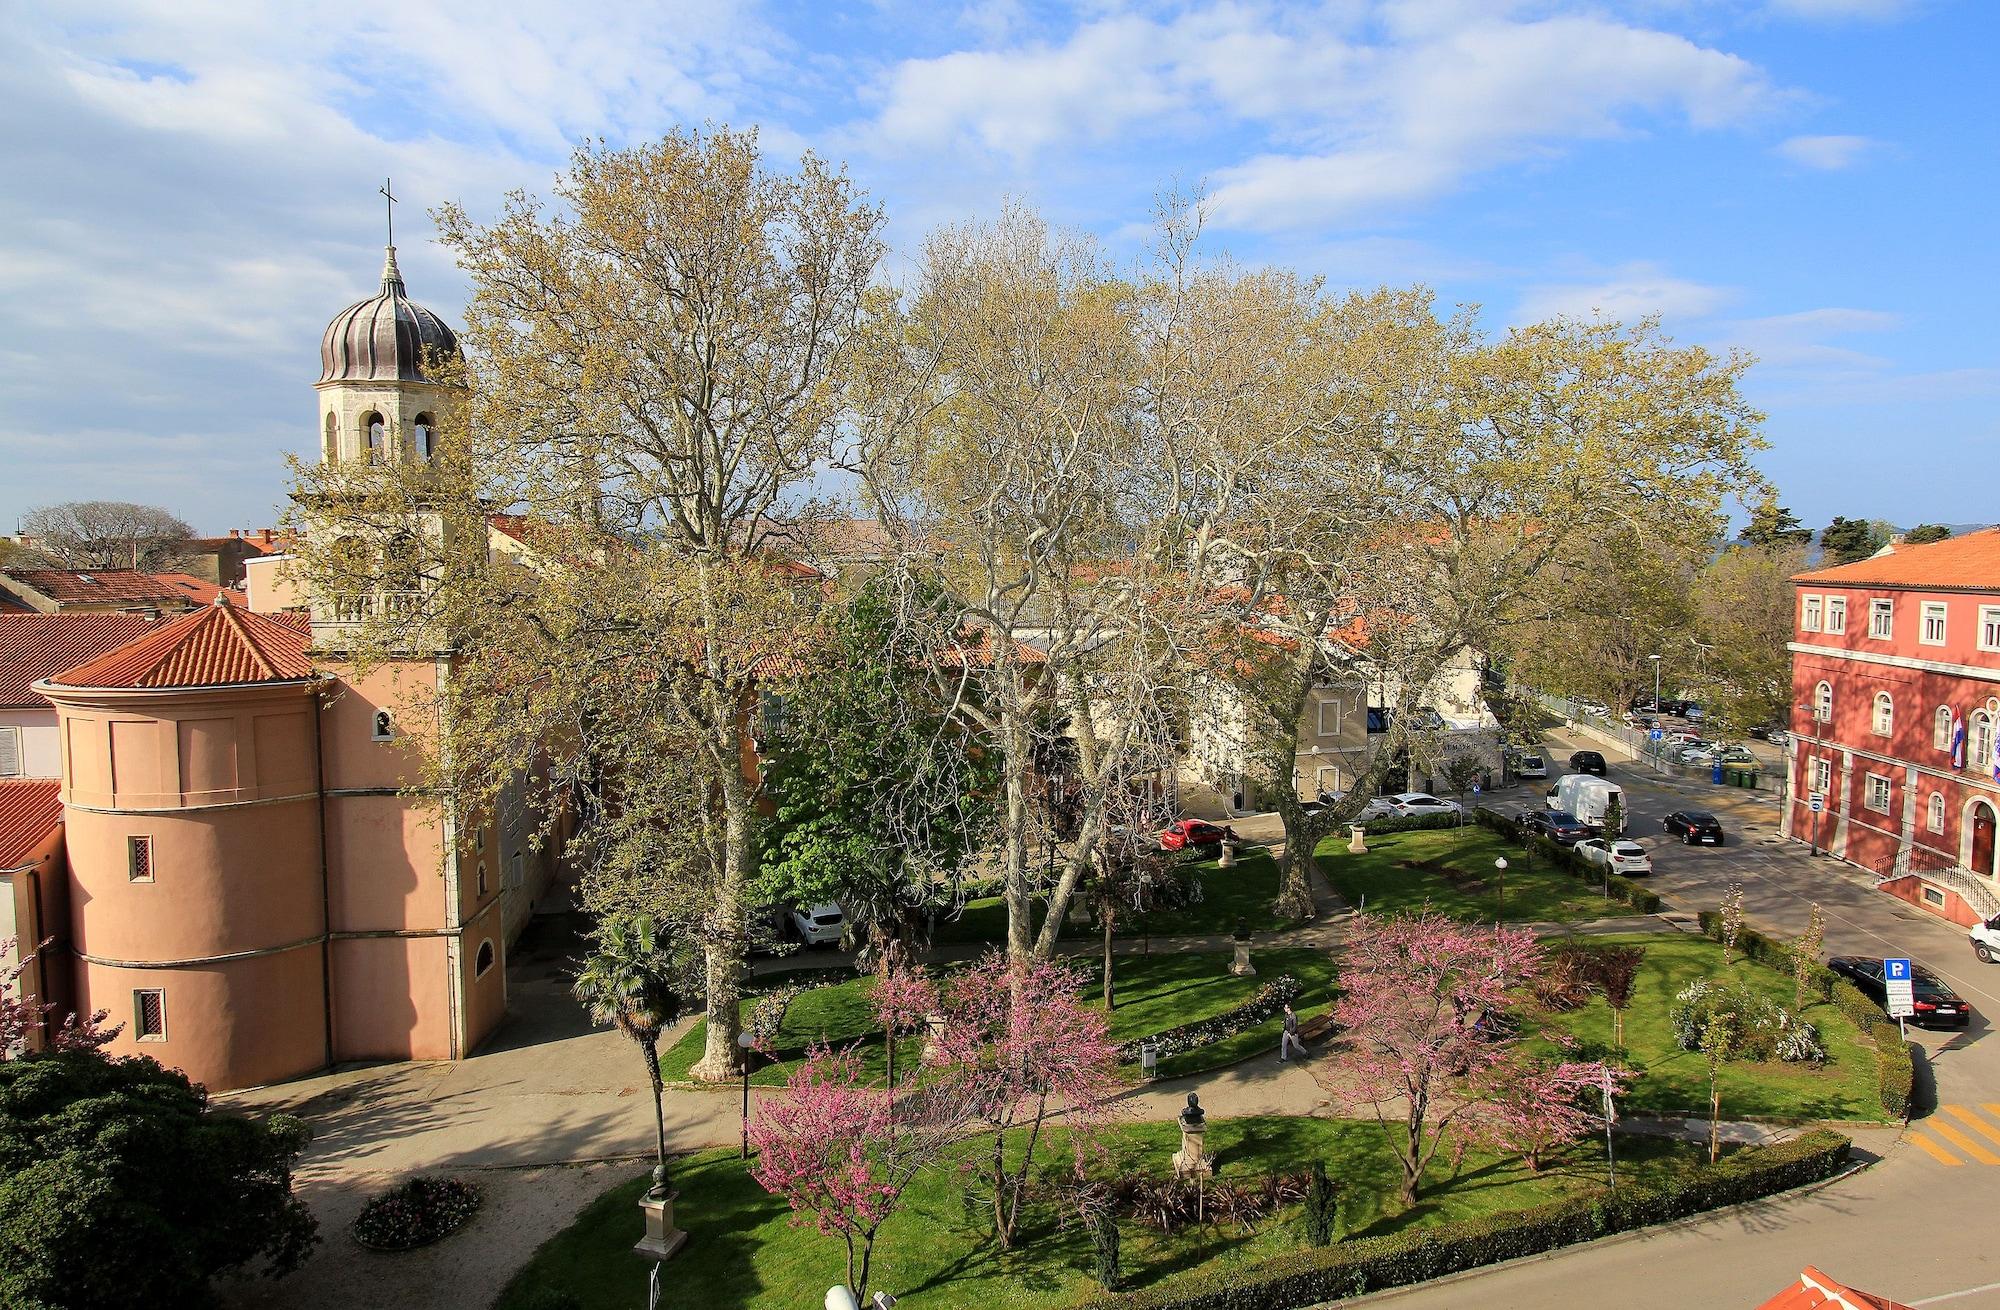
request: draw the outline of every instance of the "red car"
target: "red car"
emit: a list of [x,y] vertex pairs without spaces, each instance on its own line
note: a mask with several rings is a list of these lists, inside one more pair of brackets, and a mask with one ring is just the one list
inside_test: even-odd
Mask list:
[[1178,851],[1193,847],[1218,846],[1232,834],[1224,828],[1205,821],[1194,819],[1184,819],[1177,821],[1158,834],[1160,849],[1170,851]]

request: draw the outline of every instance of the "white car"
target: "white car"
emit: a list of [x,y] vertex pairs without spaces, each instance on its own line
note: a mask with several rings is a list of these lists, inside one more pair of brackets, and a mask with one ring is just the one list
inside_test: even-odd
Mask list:
[[[1351,822],[1360,823],[1397,816],[1400,812],[1393,803],[1393,798],[1374,797],[1369,799]],[[1331,808],[1341,803],[1345,793],[1322,793],[1315,804],[1321,809]]]
[[792,933],[807,946],[839,945],[844,929],[844,914],[839,904],[825,903],[806,908],[793,908],[787,914]]
[[1516,761],[1515,772],[1518,777],[1525,779],[1546,779],[1548,775],[1547,763],[1544,757],[1539,754],[1524,754]]
[[1393,807],[1396,814],[1408,817],[1416,817],[1441,814],[1462,814],[1462,806],[1457,802],[1425,793],[1406,792],[1383,798]]
[[1600,702],[1590,701],[1576,701],[1573,706],[1586,715],[1601,718],[1609,717],[1609,707]]
[[1651,858],[1644,847],[1631,840],[1591,838],[1576,843],[1573,850],[1594,864],[1608,865],[1611,872],[1624,876],[1640,876],[1652,873]]

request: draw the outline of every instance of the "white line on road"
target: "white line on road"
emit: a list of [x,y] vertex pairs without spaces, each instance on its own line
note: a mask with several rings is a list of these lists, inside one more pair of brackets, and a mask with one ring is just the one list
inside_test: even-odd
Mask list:
[[1964,1297],[2000,1290],[2000,1281],[1922,1299],[1909,1303],[1913,1307],[1922,1307],[1954,1300]]

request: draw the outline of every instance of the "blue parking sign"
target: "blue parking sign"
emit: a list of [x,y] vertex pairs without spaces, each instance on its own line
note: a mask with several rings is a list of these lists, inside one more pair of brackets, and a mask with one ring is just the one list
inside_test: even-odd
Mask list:
[[1664,733],[1661,729],[1655,728],[1650,731],[1649,736],[1651,740],[1656,741],[1662,740]]
[[1886,981],[1908,981],[1912,979],[1910,958],[1884,958],[1885,977]]

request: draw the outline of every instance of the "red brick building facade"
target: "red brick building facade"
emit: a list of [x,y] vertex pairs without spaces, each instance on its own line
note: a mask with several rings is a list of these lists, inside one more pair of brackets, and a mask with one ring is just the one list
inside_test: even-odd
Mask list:
[[[1857,563],[1807,572],[1794,578],[1793,699],[1786,834],[1876,873],[1887,891],[1964,926],[2000,913],[2000,675],[2000,528],[1929,544],[1901,547]],[[1824,797],[1821,814],[1809,808],[1814,794]]]

